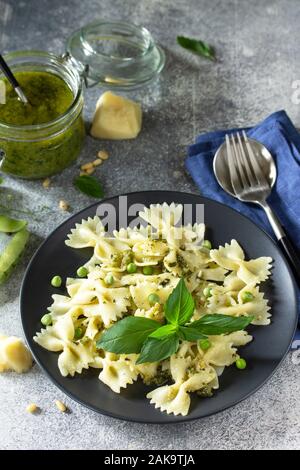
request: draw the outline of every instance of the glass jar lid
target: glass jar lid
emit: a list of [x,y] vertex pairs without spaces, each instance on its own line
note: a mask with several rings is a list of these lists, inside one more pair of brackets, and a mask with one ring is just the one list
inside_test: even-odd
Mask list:
[[136,88],[149,82],[156,78],[163,68],[165,63],[165,55],[163,51],[154,41],[153,37],[146,28],[123,22],[115,22],[99,21],[87,25],[74,32],[68,40],[67,45],[67,55],[80,73],[84,75],[88,86],[99,84],[107,88],[120,89],[129,89]]

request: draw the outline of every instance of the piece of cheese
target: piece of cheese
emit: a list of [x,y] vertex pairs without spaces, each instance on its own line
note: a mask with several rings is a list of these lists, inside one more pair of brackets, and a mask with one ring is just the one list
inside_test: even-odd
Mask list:
[[142,119],[142,112],[140,104],[107,91],[100,97],[97,103],[92,125],[90,133],[93,137],[103,139],[110,139],[114,140],[131,139],[136,138],[141,129]]
[[21,339],[13,336],[9,337],[0,334],[0,372],[12,370],[18,373],[22,373],[28,371],[32,366],[32,357],[30,352]]

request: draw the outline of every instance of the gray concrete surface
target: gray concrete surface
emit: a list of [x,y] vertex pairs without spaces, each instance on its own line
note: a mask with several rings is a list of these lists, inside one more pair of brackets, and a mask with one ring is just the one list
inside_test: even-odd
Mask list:
[[[108,196],[129,191],[152,189],[174,189],[198,192],[183,168],[186,147],[198,133],[212,129],[255,123],[273,111],[284,108],[299,127],[300,123],[299,105],[292,103],[292,82],[300,79],[299,58],[300,36],[300,5],[298,0],[275,1],[257,0],[88,0],[50,0],[0,0],[0,50],[5,52],[17,49],[46,49],[56,52],[63,52],[66,39],[73,29],[97,18],[118,18],[144,24],[162,44],[167,54],[167,64],[160,83],[149,93],[134,93],[135,98],[142,100],[144,108],[143,131],[137,140],[125,142],[101,142],[88,138],[79,162],[89,161],[101,147],[107,149],[112,157],[96,171]],[[0,375],[0,448],[5,449],[136,449],[242,449],[299,448],[300,435],[299,367],[293,364],[291,353],[272,379],[251,398],[230,410],[198,422],[160,427],[126,423],[98,415],[69,400],[44,376],[37,366],[26,375],[4,374]],[[25,267],[37,246],[68,214],[58,210],[58,202],[62,197],[72,205],[72,214],[93,202],[72,187],[72,178],[79,171],[76,165],[53,179],[52,187],[46,191],[39,182],[20,181],[7,177],[0,189],[0,210],[5,206],[17,217],[26,210],[32,235],[24,260],[8,283],[0,288],[0,330],[8,334],[22,335],[18,305],[19,290]],[[190,55],[176,45],[176,34],[197,36],[216,45],[218,60],[215,64]],[[86,91],[85,117],[88,122],[91,118],[96,99],[100,93],[99,88]],[[66,402],[71,409],[71,414],[59,414],[52,401],[58,398]],[[37,416],[26,415],[25,406],[33,401],[40,405],[43,411]]]

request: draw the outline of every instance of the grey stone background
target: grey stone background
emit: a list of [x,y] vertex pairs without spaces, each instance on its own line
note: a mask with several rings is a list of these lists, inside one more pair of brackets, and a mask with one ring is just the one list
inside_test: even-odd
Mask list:
[[[96,171],[108,196],[129,191],[152,189],[173,189],[198,192],[183,167],[186,148],[200,132],[229,126],[253,124],[275,110],[285,108],[296,124],[300,125],[299,106],[292,102],[292,82],[300,78],[300,4],[298,0],[104,0],[26,0],[0,0],[0,51],[5,52],[17,49],[45,49],[58,53],[63,52],[67,36],[75,29],[97,18],[129,20],[147,26],[166,51],[167,63],[159,85],[147,92],[132,94],[144,103],[144,120],[142,133],[136,140],[124,142],[102,142],[88,138],[79,162],[90,161],[103,147],[109,151],[110,159]],[[188,424],[161,426],[132,424],[97,415],[68,399],[44,376],[37,366],[25,375],[5,374],[0,375],[0,448],[5,449],[136,449],[242,449],[299,448],[300,436],[299,367],[293,364],[291,353],[269,383],[248,400],[229,410],[212,417]],[[44,190],[40,182],[19,181],[6,177],[0,189],[0,211],[8,210],[16,216],[24,216],[29,220],[32,237],[23,262],[8,283],[0,287],[0,330],[8,334],[22,335],[18,306],[19,289],[25,267],[37,246],[68,214],[58,209],[58,201],[63,198],[71,204],[73,213],[92,203],[89,198],[75,191],[72,185],[72,177],[78,173],[78,164],[55,177],[49,190]],[[176,34],[199,37],[213,44],[217,50],[218,60],[215,64],[190,55],[176,45]],[[86,91],[85,117],[89,123],[100,89]],[[71,409],[71,414],[60,414],[53,403],[58,397],[66,402]],[[33,400],[43,409],[40,415],[32,416],[25,412],[26,405]]]

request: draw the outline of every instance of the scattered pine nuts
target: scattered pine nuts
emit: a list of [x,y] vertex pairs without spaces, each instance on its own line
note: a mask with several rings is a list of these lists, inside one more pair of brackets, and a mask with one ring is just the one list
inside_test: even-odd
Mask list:
[[86,176],[87,175],[92,175],[90,174],[94,173],[95,169],[96,168],[92,167],[86,170],[85,171]]
[[26,407],[26,411],[29,413],[33,413],[32,414],[36,412],[36,410],[37,412],[39,408],[38,407],[35,403],[31,403]]
[[59,411],[64,412],[68,411],[67,410],[67,408],[65,404],[59,400],[57,400],[55,401],[56,407],[57,407]]
[[107,160],[109,156],[108,152],[104,150],[100,150],[97,155],[101,160]]
[[62,200],[60,200],[59,203],[59,208],[64,211],[68,211],[69,207],[69,205],[66,201]]
[[46,178],[43,182],[42,184],[44,188],[48,189],[50,186],[51,182],[50,178]]
[[103,163],[103,159],[102,161],[99,157],[97,160],[96,158],[93,162],[93,166],[95,167],[101,165]]
[[82,171],[86,171],[92,168],[93,168],[93,164],[92,162],[88,162],[88,163],[81,165],[81,167],[80,167]]

